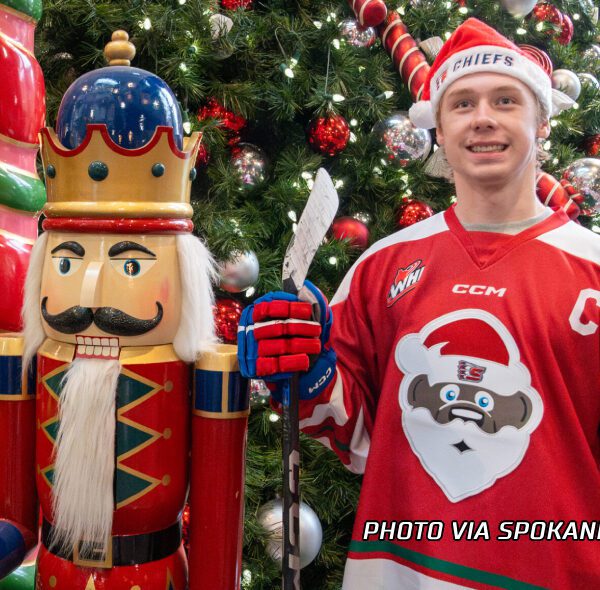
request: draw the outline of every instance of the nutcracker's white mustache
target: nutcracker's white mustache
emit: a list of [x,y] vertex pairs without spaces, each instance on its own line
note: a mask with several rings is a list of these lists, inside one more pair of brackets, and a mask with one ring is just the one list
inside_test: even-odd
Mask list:
[[105,551],[111,534],[114,505],[113,484],[115,465],[115,408],[117,384],[121,367],[118,360],[77,359],[72,362],[61,384],[59,414],[59,426],[55,449],[55,465],[53,495],[53,506],[55,534],[51,544],[69,552],[77,542],[91,542],[96,547],[103,547]]

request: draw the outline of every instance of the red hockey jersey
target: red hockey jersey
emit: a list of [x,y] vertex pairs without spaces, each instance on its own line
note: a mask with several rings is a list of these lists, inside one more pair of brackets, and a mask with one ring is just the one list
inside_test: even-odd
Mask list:
[[332,302],[334,321],[330,340],[338,356],[337,376],[331,387],[315,400],[301,404],[301,428],[334,450],[350,470],[365,474],[344,579],[343,590],[386,590],[515,589],[590,590],[600,588],[600,237],[571,221],[560,211],[515,236],[465,231],[451,209],[382,240],[365,252],[346,276]]

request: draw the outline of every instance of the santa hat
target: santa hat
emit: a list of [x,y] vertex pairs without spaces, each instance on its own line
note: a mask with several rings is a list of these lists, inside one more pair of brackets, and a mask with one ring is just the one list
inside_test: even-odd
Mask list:
[[475,18],[469,18],[459,26],[444,44],[431,67],[425,82],[421,99],[409,109],[409,116],[414,125],[421,128],[432,128],[436,126],[435,115],[442,96],[451,84],[463,76],[483,72],[503,74],[516,78],[528,86],[552,116],[575,103],[562,92],[552,89],[551,72],[544,68],[531,52],[523,50],[492,28]]
[[521,391],[527,391],[532,384],[528,369],[520,362],[520,355],[514,339],[503,324],[493,315],[485,311],[477,309],[466,309],[444,315],[427,324],[419,334],[409,334],[399,341],[395,354],[397,364],[406,375],[427,375],[430,385],[438,383],[452,383],[478,386],[501,395],[511,395]]

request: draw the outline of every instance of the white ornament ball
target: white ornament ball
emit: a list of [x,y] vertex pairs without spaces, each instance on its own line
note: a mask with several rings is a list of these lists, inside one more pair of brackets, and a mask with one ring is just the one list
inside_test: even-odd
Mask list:
[[243,252],[235,251],[229,260],[221,264],[219,268],[220,286],[223,290],[233,293],[238,293],[244,291],[256,283],[259,275],[259,263],[255,253],[251,251],[247,251]]
[[582,158],[571,163],[567,168],[563,176],[574,186],[576,190],[584,196],[590,206],[594,208],[596,212],[600,212],[600,159],[594,158]]
[[556,69],[552,75],[552,86],[553,88],[562,92],[568,96],[573,100],[577,100],[581,91],[581,82],[575,73],[566,69]]
[[532,11],[536,4],[538,0],[500,0],[501,5],[508,13],[517,18],[523,17],[527,15]]
[[[300,537],[300,567],[303,568],[312,562],[320,551],[323,536],[322,527],[318,517],[312,508],[301,500],[299,513]],[[267,551],[274,561],[281,565],[283,552],[283,526],[282,519],[283,507],[281,499],[276,499],[266,503],[260,508],[257,515],[258,522],[269,533],[269,539],[267,543]]]
[[592,66],[596,71],[600,71],[600,45],[595,44],[591,44],[583,53],[583,57],[587,60],[589,60]]
[[431,133],[426,129],[416,127],[410,120],[406,112],[398,112],[375,124],[372,131],[381,149],[386,164],[391,164],[397,167],[404,167],[408,162],[419,159],[424,160],[428,155],[432,146]]

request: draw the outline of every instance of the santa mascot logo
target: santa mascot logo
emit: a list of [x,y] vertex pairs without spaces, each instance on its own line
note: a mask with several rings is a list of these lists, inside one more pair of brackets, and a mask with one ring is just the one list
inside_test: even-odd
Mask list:
[[508,329],[493,314],[477,309],[464,309],[444,315],[427,324],[420,332],[406,335],[398,342],[395,353],[396,364],[404,374],[399,393],[403,428],[412,448],[422,465],[453,503],[477,494],[494,485],[497,479],[511,473],[521,462],[528,448],[531,434],[539,424],[543,414],[541,395],[531,386],[530,372],[520,361],[520,352]]

